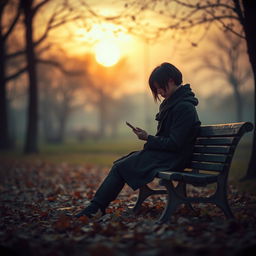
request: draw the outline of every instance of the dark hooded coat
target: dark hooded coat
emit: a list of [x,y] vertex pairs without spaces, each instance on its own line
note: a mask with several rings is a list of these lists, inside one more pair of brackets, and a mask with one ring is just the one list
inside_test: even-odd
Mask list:
[[198,101],[191,89],[189,84],[186,84],[177,89],[171,96],[163,101],[160,105],[159,112],[156,116],[156,120],[158,121],[157,132],[155,136],[149,135],[147,141],[144,145],[143,149],[139,151],[134,151],[113,162],[118,171],[128,185],[134,190],[135,190],[152,181],[156,175],[158,171],[179,171],[184,169],[191,157],[195,137],[199,129],[201,123],[199,120],[195,106],[198,106]]

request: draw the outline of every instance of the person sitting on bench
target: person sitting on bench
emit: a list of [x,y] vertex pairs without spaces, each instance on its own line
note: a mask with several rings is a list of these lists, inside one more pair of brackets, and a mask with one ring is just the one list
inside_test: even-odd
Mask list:
[[161,101],[160,96],[165,99],[160,103],[159,113],[155,116],[158,122],[157,131],[155,136],[149,134],[141,128],[131,126],[133,131],[140,140],[146,141],[141,151],[134,151],[114,161],[112,167],[107,176],[97,190],[89,205],[84,209],[75,215],[75,217],[86,216],[90,218],[100,210],[103,216],[110,202],[116,199],[126,182],[134,191],[146,184],[151,182],[159,171],[171,169],[173,171],[183,170],[191,157],[194,141],[201,124],[196,109],[198,101],[189,84],[182,85],[182,73],[174,65],[165,62],[155,68],[152,72],[149,78],[149,85],[155,101]]

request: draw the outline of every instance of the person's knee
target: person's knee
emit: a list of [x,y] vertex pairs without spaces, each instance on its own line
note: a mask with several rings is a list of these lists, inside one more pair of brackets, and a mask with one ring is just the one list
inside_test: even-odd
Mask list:
[[113,175],[119,178],[122,178],[120,171],[120,169],[118,165],[114,164],[111,169],[109,174]]

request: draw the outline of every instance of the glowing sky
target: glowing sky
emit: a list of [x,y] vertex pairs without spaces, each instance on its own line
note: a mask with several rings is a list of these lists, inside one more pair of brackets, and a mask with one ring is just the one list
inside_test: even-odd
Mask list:
[[[138,92],[146,90],[149,92],[147,82],[149,74],[153,68],[163,62],[170,62],[180,68],[184,76],[183,83],[191,83],[195,90],[203,96],[207,96],[221,89],[223,94],[232,91],[230,88],[217,81],[211,81],[211,86],[205,86],[206,81],[204,81],[201,75],[193,72],[194,64],[202,53],[209,48],[209,44],[205,38],[200,43],[197,47],[192,47],[191,44],[195,38],[199,38],[203,33],[202,29],[195,29],[193,33],[175,32],[175,39],[170,37],[171,33],[153,44],[148,44],[140,38],[132,35],[123,27],[109,22],[103,22],[99,24],[93,19],[89,19],[84,21],[78,21],[74,22],[55,30],[51,35],[51,40],[58,44],[71,55],[83,56],[86,52],[94,53],[96,60],[106,66],[114,65],[121,58],[127,58],[131,71],[135,73],[134,79],[123,79],[123,92]],[[103,15],[114,15],[122,9],[125,1],[105,1],[91,0],[86,2],[92,6],[93,10]],[[80,8],[80,0],[73,0],[72,2],[76,8]],[[216,28],[212,27],[208,34],[216,33]],[[163,22],[159,18],[156,22]]]

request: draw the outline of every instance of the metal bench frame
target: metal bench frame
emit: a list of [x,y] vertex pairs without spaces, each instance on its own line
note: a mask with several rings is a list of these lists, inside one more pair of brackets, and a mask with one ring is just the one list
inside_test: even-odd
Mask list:
[[[172,172],[174,171],[168,170],[159,172],[156,177],[160,179],[159,184],[160,185],[165,187],[165,189],[152,189],[147,185],[140,188],[136,204],[133,208],[133,212],[137,214],[146,198],[152,195],[163,194],[167,194],[167,202],[164,210],[159,218],[158,223],[163,223],[168,221],[179,205],[186,204],[192,211],[193,209],[190,203],[212,203],[219,207],[224,213],[227,218],[235,218],[230,208],[227,197],[227,188],[228,176],[233,156],[239,141],[244,134],[253,130],[253,124],[249,122],[241,122],[239,123],[234,123],[210,125],[201,126],[199,133],[196,139],[190,164],[186,167],[192,171]],[[197,186],[205,186],[216,182],[217,186],[215,193],[208,197],[187,197],[186,190],[186,185],[191,184]],[[175,187],[172,181],[179,182]]]

